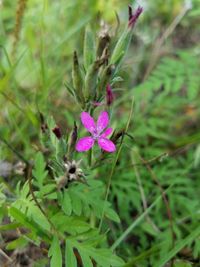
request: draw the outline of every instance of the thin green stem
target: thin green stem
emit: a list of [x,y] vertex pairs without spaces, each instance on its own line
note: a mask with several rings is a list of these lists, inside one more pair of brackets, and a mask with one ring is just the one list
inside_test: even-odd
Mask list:
[[[109,195],[110,191],[111,183],[112,179],[115,169],[117,162],[119,158],[119,156],[121,152],[123,143],[124,136],[123,134],[120,145],[118,150],[114,161],[112,167],[110,174],[108,178],[108,181],[106,191],[105,197],[104,204],[102,212],[102,214],[99,226],[99,231],[101,231],[101,229],[105,212],[105,205]],[[125,131],[126,133],[129,127],[133,112],[134,98],[133,98],[131,106],[131,108],[128,120],[126,126]]]

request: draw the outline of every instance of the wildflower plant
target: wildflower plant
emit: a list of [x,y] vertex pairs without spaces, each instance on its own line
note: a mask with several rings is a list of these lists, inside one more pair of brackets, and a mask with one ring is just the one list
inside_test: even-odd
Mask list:
[[[41,260],[45,259],[44,267],[48,264],[47,253],[50,260],[50,266],[55,267],[65,266],[70,267],[80,266],[88,267],[96,266],[107,267],[123,266],[124,260],[115,254],[107,240],[108,222],[112,221],[119,224],[120,219],[108,199],[110,183],[106,184],[98,178],[98,168],[108,160],[115,162],[118,156],[119,146],[119,139],[124,135],[109,127],[112,122],[111,117],[116,115],[116,111],[112,109],[115,84],[119,79],[119,73],[123,59],[131,39],[134,26],[143,9],[139,8],[133,13],[129,7],[129,20],[124,31],[120,37],[113,36],[105,29],[100,33],[96,42],[90,27],[86,28],[85,32],[82,63],[76,50],[73,55],[72,81],[66,81],[65,85],[79,112],[70,134],[57,125],[52,117],[40,114],[41,131],[40,136],[40,143],[34,156],[34,161],[25,158],[26,168],[26,180],[17,184],[17,194],[15,200],[10,203],[6,203],[6,198],[2,198],[11,222],[3,228],[12,230],[17,225],[18,232],[24,232],[21,236],[10,242],[7,247],[21,246],[26,248],[30,243],[44,248],[41,252]],[[81,122],[86,130],[90,133],[90,136],[83,136]],[[94,146],[97,141],[99,148]],[[98,118],[96,124],[94,118]]]

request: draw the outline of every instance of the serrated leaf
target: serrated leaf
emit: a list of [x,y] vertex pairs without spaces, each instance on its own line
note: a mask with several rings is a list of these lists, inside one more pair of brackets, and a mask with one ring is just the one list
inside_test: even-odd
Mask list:
[[74,240],[67,241],[71,243],[71,246],[77,249],[80,255],[83,262],[83,266],[86,267],[90,266],[92,267],[92,259],[101,267],[114,267],[123,266],[124,262],[122,259],[115,255],[114,255],[110,249],[100,249],[89,246],[82,242],[83,243],[80,243]]
[[62,267],[62,256],[61,249],[60,245],[59,240],[55,235],[54,237],[51,244],[48,254],[49,257],[51,257],[50,263],[50,267]]
[[78,198],[74,193],[73,195],[73,191],[71,191],[69,192],[72,204],[72,208],[74,213],[79,216],[81,215],[82,211],[82,203],[80,198]]
[[46,168],[46,164],[42,153],[40,152],[39,151],[36,155],[34,164],[34,168],[32,172],[34,177],[35,178],[37,182],[37,186],[38,186],[40,190],[42,189],[44,181],[48,173],[45,169]]
[[66,267],[77,267],[77,261],[73,251],[73,248],[71,244],[68,240],[66,240],[65,247],[65,263]]
[[18,222],[29,229],[35,234],[43,238],[43,239],[48,241],[49,239],[48,235],[46,233],[36,222],[29,218],[19,210],[18,209],[14,207],[10,207],[9,210],[9,214]]
[[85,253],[85,251],[80,249],[78,251],[81,257],[82,262],[83,266],[84,267],[93,267],[92,261],[91,260],[89,254]]
[[66,215],[70,216],[72,212],[72,205],[70,196],[67,191],[66,189],[63,194],[62,201],[61,206],[62,204],[62,209],[65,213]]

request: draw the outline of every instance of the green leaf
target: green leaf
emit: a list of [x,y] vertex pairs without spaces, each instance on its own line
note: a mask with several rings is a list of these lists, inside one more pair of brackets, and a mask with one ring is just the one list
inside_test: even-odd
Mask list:
[[86,28],[85,32],[84,41],[84,52],[83,50],[84,56],[84,66],[87,71],[88,69],[93,62],[94,62],[95,58],[96,47],[95,46],[95,41],[94,36],[89,25]]
[[77,100],[81,103],[84,104],[85,100],[84,101],[83,90],[83,80],[78,58],[76,51],[74,53],[73,62],[72,77],[73,85],[76,91]]
[[25,247],[28,243],[27,239],[26,239],[22,236],[12,241],[7,244],[6,249],[11,250],[13,250],[17,248],[17,249]]
[[193,265],[193,264],[187,261],[180,260],[176,260],[173,265],[175,266],[173,267],[192,267]]
[[6,224],[0,225],[0,231],[6,231],[15,229],[21,226],[21,224],[19,223],[9,223],[11,224]]
[[72,205],[70,196],[67,191],[68,190],[65,190],[61,201],[62,209],[65,213],[66,215],[70,216],[72,212]]
[[163,266],[169,261],[182,249],[189,244],[194,240],[200,235],[200,226],[195,229],[185,238],[177,242],[177,243],[173,249],[172,249],[167,253],[165,253],[159,263],[156,264],[155,267],[161,267]]
[[48,254],[49,257],[51,257],[50,263],[50,267],[62,267],[62,257],[61,248],[59,242],[59,238],[58,240],[57,236],[54,236],[54,237],[51,244]]
[[53,223],[58,230],[64,233],[65,232],[70,233],[68,234],[75,235],[80,234],[88,231],[91,227],[87,222],[85,222],[83,218],[69,217],[65,215],[61,212],[60,212],[51,217],[52,224]]
[[36,155],[34,164],[34,168],[32,172],[34,177],[36,178],[37,185],[39,188],[41,190],[43,186],[44,182],[45,179],[48,173],[45,169],[46,168],[46,164],[42,153],[40,152],[39,151]]
[[85,250],[79,249],[78,251],[81,257],[82,262],[84,267],[93,267],[92,261],[91,260],[89,254],[87,254]]
[[132,31],[129,29],[125,29],[121,36],[120,37],[114,48],[111,58],[110,63],[113,64],[119,65],[124,57],[128,49],[131,39],[132,35]]
[[71,242],[70,243],[67,239],[66,241],[65,246],[65,263],[66,267],[76,267],[77,265],[77,261],[73,251],[73,248]]
[[107,208],[105,214],[105,216],[112,220],[113,221],[118,222],[116,223],[120,223],[120,219],[117,213],[111,208]]
[[[159,196],[143,213],[127,228],[124,232],[114,243],[111,248],[113,250],[115,250],[121,243],[132,231],[145,217],[152,209],[152,208],[156,206],[162,198],[162,196]],[[165,191],[166,193],[170,188],[170,187]]]
[[72,247],[77,249],[81,257],[83,263],[83,267],[93,267],[92,260],[92,259],[96,262],[98,266],[103,267],[114,267],[123,266],[124,262],[122,259],[115,255],[113,255],[112,251],[109,249],[100,249],[90,246],[83,242],[80,243],[74,240],[68,240],[68,244],[70,241]]
[[72,207],[73,211],[76,215],[80,216],[82,212],[82,204],[81,199],[74,194],[73,195],[73,191],[71,191],[69,192],[72,203]]
[[34,221],[21,212],[21,211],[14,207],[10,207],[9,209],[9,213],[14,219],[20,223],[25,227],[26,227],[32,231],[36,236],[40,236],[42,238],[47,241],[49,241],[49,238],[46,232]]

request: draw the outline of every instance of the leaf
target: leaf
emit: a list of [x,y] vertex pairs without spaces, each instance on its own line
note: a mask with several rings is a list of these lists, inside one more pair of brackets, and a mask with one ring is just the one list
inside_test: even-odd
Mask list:
[[200,226],[195,229],[185,238],[177,242],[177,243],[173,249],[172,249],[167,253],[165,253],[159,263],[156,264],[155,267],[161,267],[163,266],[169,261],[182,249],[189,244],[194,240],[200,235]]
[[76,267],[77,265],[77,261],[75,256],[73,250],[72,244],[66,240],[65,247],[65,263],[66,267]]
[[26,227],[32,231],[36,236],[40,236],[42,238],[47,241],[49,241],[49,238],[47,234],[36,222],[29,218],[19,210],[18,209],[14,207],[10,207],[9,210],[9,214],[17,221],[25,227]]
[[68,190],[65,190],[63,195],[61,205],[62,205],[62,209],[65,213],[66,215],[70,216],[72,212],[72,205],[70,196],[67,191]]
[[22,248],[28,245],[28,243],[27,239],[26,239],[22,236],[12,241],[7,244],[6,249],[11,250],[13,250],[17,248],[17,249]]
[[93,62],[94,62],[95,58],[95,53],[96,49],[95,44],[95,40],[93,34],[89,25],[86,28],[85,32],[84,41],[84,52],[83,50],[84,56],[84,66],[87,71],[88,69]]
[[40,190],[42,190],[44,182],[45,179],[48,173],[45,169],[46,168],[46,164],[43,156],[41,152],[38,152],[36,155],[34,164],[34,168],[32,172],[34,177],[35,177],[37,182],[37,186],[38,186]]
[[54,237],[51,244],[48,254],[49,257],[51,257],[50,263],[50,267],[62,267],[62,257],[61,248],[59,242],[59,238],[58,240],[57,236],[54,236]]
[[0,231],[6,231],[15,229],[21,226],[21,224],[19,223],[9,223],[11,224],[6,224],[0,225]]
[[189,261],[178,260],[176,261],[175,261],[173,265],[175,266],[173,267],[192,267],[193,266],[192,263],[188,262]]
[[199,165],[200,167],[200,145],[198,145],[195,152],[194,159],[194,166],[196,169]]
[[120,219],[117,213],[111,208],[107,208],[105,214],[105,216],[112,220],[113,221],[117,222],[115,223],[120,223]]
[[[151,210],[151,209],[157,205],[162,198],[162,196],[159,196],[143,213],[127,228],[124,232],[114,243],[111,248],[113,250],[115,250],[121,243],[132,231],[145,217]],[[165,192],[169,190],[171,188],[168,188]]]
[[103,249],[95,248],[91,246],[88,246],[86,243],[82,242],[80,243],[74,240],[68,240],[68,245],[70,242],[70,246],[77,249],[79,254],[81,257],[83,265],[83,267],[93,267],[92,260],[92,259],[96,262],[98,266],[103,267],[114,267],[123,266],[124,262],[122,259],[115,255],[113,255],[112,251],[109,249]]
[[46,195],[52,193],[52,191],[54,191],[56,187],[56,185],[54,184],[46,184],[48,185],[44,185],[41,190],[42,191],[38,192],[40,197],[41,194],[41,196]]
[[88,231],[91,227],[88,223],[84,221],[84,218],[69,217],[60,212],[51,217],[51,220],[52,222],[59,231],[64,233],[66,232],[72,235],[82,234],[83,233]]
[[76,215],[80,216],[82,212],[82,203],[80,198],[76,197],[75,193],[74,195],[72,190],[69,192],[72,203],[72,207],[73,211]]
[[80,249],[78,251],[81,257],[82,262],[84,267],[87,267],[85,266],[89,267],[93,267],[92,261],[91,260],[89,254],[87,254],[84,250]]

